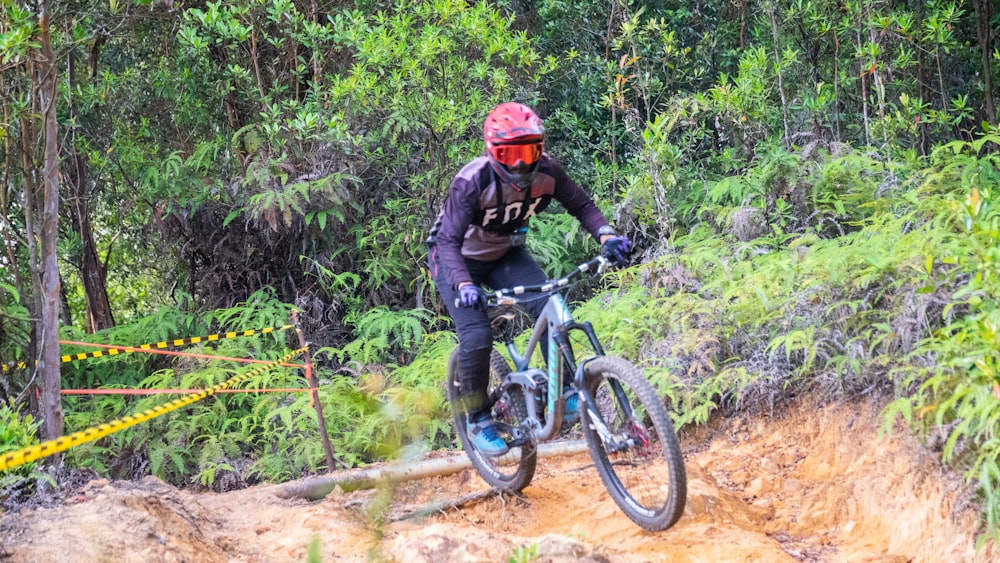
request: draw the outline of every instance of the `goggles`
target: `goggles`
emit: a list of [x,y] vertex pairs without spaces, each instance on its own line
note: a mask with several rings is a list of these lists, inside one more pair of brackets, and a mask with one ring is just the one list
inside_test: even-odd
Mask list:
[[542,152],[542,143],[533,143],[493,145],[493,156],[501,165],[513,167],[520,162],[530,166],[540,159]]

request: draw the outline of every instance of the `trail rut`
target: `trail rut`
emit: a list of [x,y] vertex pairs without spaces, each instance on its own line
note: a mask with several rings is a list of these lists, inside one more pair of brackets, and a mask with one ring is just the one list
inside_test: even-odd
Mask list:
[[345,493],[338,490],[318,501],[278,498],[275,485],[218,494],[178,490],[151,477],[138,482],[93,481],[57,506],[4,513],[0,540],[7,561],[235,562],[340,561],[525,561],[818,562],[982,562],[1000,560],[1000,553],[991,543],[977,553],[978,510],[973,489],[943,467],[903,429],[880,438],[877,408],[865,402],[822,407],[795,406],[781,416],[722,420],[682,436],[689,481],[686,513],[673,529],[648,534],[630,522],[607,495],[586,453],[543,459],[533,483],[520,496],[495,496],[471,505],[395,521],[433,503],[456,499],[487,488],[472,470],[375,489]]

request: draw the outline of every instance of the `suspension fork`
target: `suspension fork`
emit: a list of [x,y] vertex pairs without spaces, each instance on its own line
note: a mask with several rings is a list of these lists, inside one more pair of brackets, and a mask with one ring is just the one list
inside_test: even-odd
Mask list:
[[[596,355],[586,359],[577,367],[570,348],[567,344],[564,356],[573,368],[575,376],[574,384],[600,433],[607,435],[605,440],[610,436],[605,423],[595,405],[595,398],[591,395],[585,380],[586,364],[597,357],[605,355],[604,349],[597,337],[592,325],[589,321],[568,323],[566,333],[572,330],[581,330],[587,337]],[[619,381],[611,378],[608,383],[620,408],[629,420],[635,417],[632,408]],[[563,341],[569,340],[563,337]]]

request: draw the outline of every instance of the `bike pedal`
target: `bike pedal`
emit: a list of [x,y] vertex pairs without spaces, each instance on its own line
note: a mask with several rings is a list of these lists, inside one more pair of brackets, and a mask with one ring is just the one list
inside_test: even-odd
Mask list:
[[526,436],[522,436],[522,437],[510,440],[507,443],[510,448],[521,447],[531,442],[530,438]]
[[497,422],[497,428],[499,432],[506,437],[505,441],[509,447],[516,447],[524,445],[533,439],[530,434],[519,427],[515,427],[507,424]]

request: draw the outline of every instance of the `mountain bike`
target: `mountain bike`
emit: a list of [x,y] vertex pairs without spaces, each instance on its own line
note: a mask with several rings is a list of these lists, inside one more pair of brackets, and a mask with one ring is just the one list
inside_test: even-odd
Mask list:
[[[686,474],[679,443],[666,407],[639,369],[621,358],[606,355],[590,322],[576,322],[560,291],[570,286],[573,279],[585,273],[603,274],[611,264],[605,257],[599,256],[579,266],[564,277],[539,284],[485,291],[495,339],[504,345],[513,363],[513,368],[495,346],[491,354],[488,399],[498,431],[508,445],[508,452],[500,456],[487,456],[474,447],[466,430],[466,416],[459,405],[458,348],[452,353],[447,366],[447,391],[457,434],[474,467],[486,482],[499,489],[518,492],[530,484],[536,469],[538,444],[558,436],[562,427],[565,404],[571,393],[578,393],[581,429],[590,455],[611,497],[631,520],[648,531],[662,531],[673,525],[682,515],[686,499]],[[516,319],[510,308],[533,299],[547,299],[544,309],[534,323],[526,343],[520,351],[514,341],[515,330],[502,330]],[[545,338],[545,369],[530,366],[530,359]],[[563,373],[573,374],[573,391],[564,395]],[[578,360],[576,348],[583,348],[581,332],[590,348],[586,357]]]

